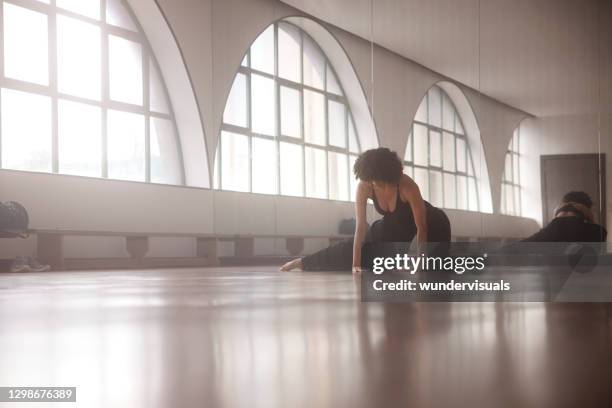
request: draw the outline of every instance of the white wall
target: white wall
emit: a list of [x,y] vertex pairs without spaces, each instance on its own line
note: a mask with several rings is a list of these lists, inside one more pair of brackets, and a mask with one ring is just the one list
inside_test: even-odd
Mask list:
[[[32,227],[132,231],[199,232],[238,232],[325,233],[336,232],[338,220],[351,216],[352,204],[318,200],[254,195],[186,188],[0,170],[0,185],[1,199],[20,201],[30,210]],[[244,53],[255,38],[267,25],[283,17],[302,14],[277,0],[157,0],[176,38],[189,73],[202,116],[209,161],[212,167],[225,102],[235,73]],[[385,49],[374,47],[374,72],[372,71],[370,43],[334,27],[326,26],[348,54],[372,110],[380,145],[390,147],[403,155],[412,119],[423,96],[434,83],[448,79]],[[491,186],[494,213],[499,213],[499,194],[504,154],[514,128],[526,114],[489,98],[459,84],[474,109],[481,132]],[[523,236],[534,231],[537,225],[533,222],[495,214],[487,215],[448,210],[456,235]]]

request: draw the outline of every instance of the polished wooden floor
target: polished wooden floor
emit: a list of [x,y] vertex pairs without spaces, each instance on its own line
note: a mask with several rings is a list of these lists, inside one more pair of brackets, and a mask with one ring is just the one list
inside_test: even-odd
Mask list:
[[[410,407],[612,407],[612,306],[608,304],[468,303],[391,304],[359,302],[359,286],[350,275],[303,273],[277,273],[271,268],[242,268],[50,273],[40,274],[0,275],[0,386],[76,386],[78,403],[52,406],[106,407]],[[5,406],[29,406],[24,403]]]

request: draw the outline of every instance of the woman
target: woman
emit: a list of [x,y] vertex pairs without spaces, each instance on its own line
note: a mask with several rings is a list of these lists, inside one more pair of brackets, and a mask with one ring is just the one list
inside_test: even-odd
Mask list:
[[[311,255],[291,261],[281,267],[281,271],[289,271],[293,269],[308,270],[351,270],[356,273],[361,271],[361,249],[363,242],[411,242],[416,235],[419,254],[425,253],[428,246],[430,254],[439,256],[447,253],[451,236],[450,223],[445,213],[423,200],[417,185],[411,178],[403,173],[403,165],[397,154],[386,148],[377,148],[365,152],[359,156],[354,165],[354,174],[360,181],[357,188],[355,208],[356,214],[356,228],[353,239],[329,247]],[[382,219],[376,220],[368,230],[366,219],[367,199],[372,199],[376,210],[382,215]]]
[[596,224],[594,218],[592,210],[593,203],[589,195],[582,191],[573,191],[566,194],[562,199],[561,203],[554,211],[554,217],[552,221],[538,232],[521,241],[524,242],[605,242],[607,235],[606,229],[600,225]]

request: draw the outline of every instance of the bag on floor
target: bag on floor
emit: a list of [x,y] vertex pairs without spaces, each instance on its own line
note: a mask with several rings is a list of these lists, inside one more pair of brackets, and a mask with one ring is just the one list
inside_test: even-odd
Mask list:
[[26,209],[19,203],[11,201],[0,202],[0,233],[7,235],[13,234],[14,235],[21,235],[27,233],[29,222],[29,217]]

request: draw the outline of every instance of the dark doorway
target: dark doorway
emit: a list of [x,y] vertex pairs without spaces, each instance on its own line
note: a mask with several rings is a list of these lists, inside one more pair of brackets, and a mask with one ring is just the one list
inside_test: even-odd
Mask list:
[[596,222],[605,226],[606,219],[605,166],[605,154],[572,154],[568,155],[541,155],[541,171],[543,218],[544,225],[551,221],[554,215],[554,210],[558,205],[564,194],[570,191],[583,191],[589,194],[593,202],[593,212]]

